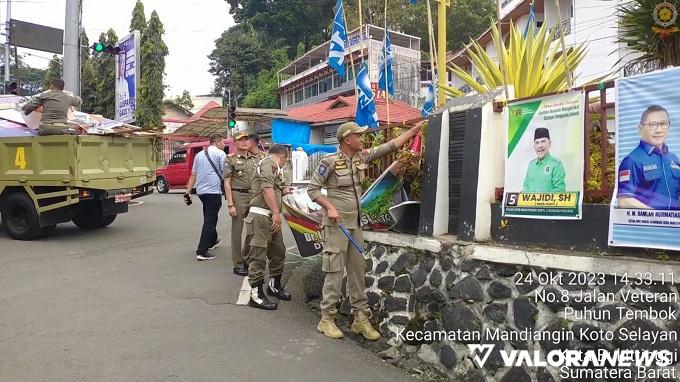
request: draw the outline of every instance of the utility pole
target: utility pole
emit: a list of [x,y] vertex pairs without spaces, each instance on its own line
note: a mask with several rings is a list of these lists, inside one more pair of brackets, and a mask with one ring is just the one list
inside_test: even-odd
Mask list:
[[437,107],[440,107],[446,104],[446,98],[447,96],[444,88],[448,86],[448,72],[446,62],[447,49],[446,44],[447,39],[446,32],[446,16],[447,8],[450,4],[450,0],[438,0],[438,41],[437,64],[438,75],[437,98]]
[[5,51],[4,64],[5,68],[4,77],[5,87],[9,83],[10,79],[10,37],[11,27],[10,23],[11,15],[11,0],[7,0],[7,7],[5,27]]
[[80,29],[81,7],[81,0],[66,0],[65,26],[64,33],[64,48],[63,71],[63,78],[65,82],[65,90],[71,91],[78,96],[80,95]]

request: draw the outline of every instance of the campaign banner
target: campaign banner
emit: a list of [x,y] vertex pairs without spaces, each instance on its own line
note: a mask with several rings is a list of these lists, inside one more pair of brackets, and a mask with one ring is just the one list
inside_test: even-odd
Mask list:
[[635,247],[680,250],[680,160],[677,154],[680,150],[680,130],[672,127],[672,121],[680,121],[680,87],[668,85],[680,83],[680,67],[616,80],[616,121],[617,125],[616,144],[616,184],[610,207],[609,232],[609,245]]
[[406,200],[404,193],[402,180],[397,174],[397,162],[395,161],[386,169],[366,191],[361,198],[361,224],[364,229],[381,230],[386,230],[396,223],[389,212],[391,207]]
[[138,84],[140,77],[140,35],[138,31],[137,30],[120,40],[116,46],[120,48],[120,52],[116,56],[115,97],[116,102],[115,111],[115,120],[124,123],[131,123],[135,120],[134,116],[137,104]]
[[322,226],[323,213],[320,206],[311,200],[307,194],[307,188],[296,189],[292,194],[285,195],[282,199],[283,211],[284,217],[291,230],[299,252],[302,257],[309,257],[317,255],[323,251]]
[[517,217],[537,219],[581,219],[582,213],[584,158],[584,107],[585,97],[581,91],[562,94],[511,103],[509,107],[505,177],[505,189],[502,207],[504,217]]

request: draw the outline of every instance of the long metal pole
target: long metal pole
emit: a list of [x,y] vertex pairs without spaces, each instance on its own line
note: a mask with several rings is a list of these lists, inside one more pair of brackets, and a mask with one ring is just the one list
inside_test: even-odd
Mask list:
[[385,87],[385,94],[387,117],[387,123],[386,138],[390,139],[388,136],[390,124],[390,116],[389,93],[388,68],[387,41],[387,35],[388,31],[387,24],[387,0],[385,0],[384,14],[385,20],[385,31],[384,29],[385,34],[383,50],[384,58],[384,65]]
[[447,39],[446,32],[446,19],[447,7],[449,3],[449,0],[438,0],[438,48],[437,57],[438,79],[438,83],[437,108],[446,104],[446,94],[443,87],[448,86],[448,73],[446,67],[446,52],[447,54],[446,43]]
[[79,95],[80,89],[80,71],[79,54],[80,48],[79,44],[80,24],[80,0],[66,0],[65,28],[64,31],[64,49],[63,72],[63,76],[65,83],[65,90],[72,91],[75,95]]
[[7,7],[5,29],[6,27],[5,33],[6,41],[5,46],[5,50],[4,65],[5,67],[4,80],[6,86],[9,83],[10,79],[10,35],[11,27],[10,23],[11,15],[11,0],[7,0]]

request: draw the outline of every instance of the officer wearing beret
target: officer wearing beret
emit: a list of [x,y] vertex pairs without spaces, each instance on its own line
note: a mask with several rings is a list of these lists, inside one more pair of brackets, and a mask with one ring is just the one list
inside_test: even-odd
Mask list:
[[248,150],[249,146],[248,135],[244,132],[239,132],[234,137],[234,141],[236,148],[236,152],[228,154],[226,162],[225,169],[226,186],[225,189],[228,205],[228,212],[232,219],[231,232],[231,242],[233,273],[239,275],[244,276],[248,276],[248,266],[244,259],[244,254],[247,254],[249,250],[247,241],[243,252],[241,247],[243,227],[243,220],[246,216],[247,211],[250,201],[251,179],[255,164]]
[[680,161],[676,155],[670,152],[665,142],[669,132],[671,123],[668,111],[660,106],[654,105],[647,108],[643,113],[638,127],[641,139],[639,145],[623,159],[618,170],[618,189],[617,193],[618,207],[623,208],[658,209],[662,210],[679,209],[680,181]]
[[[360,223],[360,200],[362,193],[360,186],[366,175],[367,163],[388,155],[404,145],[419,132],[423,122],[410,129],[404,134],[378,147],[364,150],[361,136],[368,128],[358,126],[355,122],[347,122],[338,127],[337,138],[340,145],[338,151],[322,159],[313,174],[308,189],[309,197],[324,208],[323,230],[324,248],[322,263],[322,270],[326,273],[323,288],[323,298],[321,304],[322,317],[317,327],[318,331],[332,338],[342,338],[343,334],[335,324],[336,308],[341,292],[343,270],[347,272],[347,289],[354,318],[351,328],[352,332],[362,334],[366,339],[373,340],[380,338],[380,333],[373,328],[369,320],[371,314],[365,289],[365,260],[339,228],[339,224],[343,224],[350,232],[353,238],[362,247],[364,243]],[[327,197],[320,192],[322,188],[327,189]]]
[[281,166],[285,163],[287,155],[287,149],[280,145],[274,145],[270,147],[269,155],[259,162],[253,175],[252,188],[252,195],[248,215],[244,220],[246,224],[248,234],[251,238],[249,252],[247,256],[249,263],[249,283],[252,289],[249,306],[267,310],[274,310],[278,307],[276,303],[270,301],[264,293],[264,280],[267,261],[269,262],[269,282],[266,294],[276,297],[280,300],[291,300],[291,295],[285,291],[281,282],[284,266],[286,249],[284,244],[281,226],[281,218],[282,196],[291,192],[290,187],[286,187],[283,172]]
[[564,166],[560,160],[550,154],[551,141],[549,131],[547,128],[540,127],[535,130],[533,147],[536,154],[537,158],[531,161],[528,166],[522,189],[523,192],[566,192],[565,171]]

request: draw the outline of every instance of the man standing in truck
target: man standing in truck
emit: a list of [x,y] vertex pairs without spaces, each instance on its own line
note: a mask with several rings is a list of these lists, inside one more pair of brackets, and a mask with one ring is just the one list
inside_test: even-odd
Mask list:
[[39,135],[55,135],[74,134],[69,130],[67,120],[68,111],[71,106],[77,107],[81,105],[82,101],[80,97],[74,96],[64,91],[65,84],[63,79],[55,79],[52,83],[51,90],[40,94],[28,103],[22,108],[26,116],[42,106],[43,110],[42,117],[39,126]]

